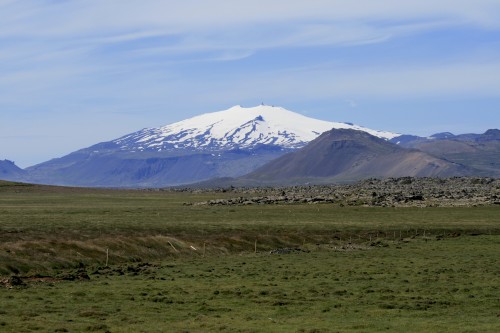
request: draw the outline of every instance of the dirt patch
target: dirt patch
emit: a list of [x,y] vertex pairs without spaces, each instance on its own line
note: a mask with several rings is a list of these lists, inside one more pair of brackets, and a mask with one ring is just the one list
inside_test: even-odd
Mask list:
[[26,284],[22,278],[18,276],[11,276],[11,277],[0,280],[0,284],[9,289],[15,288],[18,287],[24,287],[27,285]]
[[303,250],[299,248],[277,248],[279,249],[274,249],[269,252],[271,254],[284,254],[301,253],[306,253],[310,251]]
[[65,273],[55,276],[42,275],[38,274],[30,276],[20,276],[14,275],[8,278],[0,279],[0,285],[6,288],[10,289],[24,287],[28,287],[35,284],[48,283],[54,283],[66,281],[81,281],[90,280],[90,276],[88,275],[86,270],[84,266],[80,266],[77,270],[65,272]]

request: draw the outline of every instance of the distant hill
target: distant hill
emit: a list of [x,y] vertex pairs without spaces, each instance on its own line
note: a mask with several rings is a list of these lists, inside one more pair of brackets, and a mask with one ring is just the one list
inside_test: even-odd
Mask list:
[[18,167],[13,161],[7,160],[0,160],[0,179],[4,180],[8,180],[21,181],[26,178],[26,171]]
[[434,136],[429,139],[421,139],[400,144],[404,147],[414,148],[422,151],[437,157],[468,166],[477,170],[476,175],[481,176],[489,176],[500,177],[500,130],[496,129],[491,129],[482,134],[469,134],[438,136]]
[[347,129],[334,129],[323,134],[300,150],[285,155],[259,168],[255,171],[240,178],[250,180],[276,182],[284,182],[306,180],[350,181],[374,177],[401,177],[405,176],[420,177],[440,177],[465,176],[474,174],[475,170],[462,165],[432,156],[424,152],[414,149],[406,149],[364,132]]

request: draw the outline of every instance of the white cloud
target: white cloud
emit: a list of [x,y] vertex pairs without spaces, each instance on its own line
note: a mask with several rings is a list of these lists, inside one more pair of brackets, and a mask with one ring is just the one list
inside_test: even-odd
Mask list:
[[[103,59],[91,53],[102,47],[118,46],[122,48],[121,57],[154,56],[174,56],[207,52],[219,52],[219,54],[199,55],[199,61],[216,60],[234,60],[249,56],[260,50],[284,47],[305,47],[323,45],[352,45],[384,42],[394,37],[413,34],[432,29],[468,24],[481,27],[500,28],[500,2],[491,0],[462,1],[440,0],[386,0],[382,1],[364,0],[353,1],[327,0],[224,1],[220,0],[189,1],[129,0],[77,0],[67,1],[3,0],[0,4],[0,59],[8,70],[13,70],[24,61],[47,67],[58,66],[57,56],[61,59],[60,63],[78,66],[87,62],[98,63]],[[159,38],[172,35],[172,42],[147,43],[150,38]]]
[[256,96],[268,100],[279,99],[293,101],[308,100],[312,101],[357,96],[365,98],[391,100],[454,96],[460,98],[469,96],[500,97],[500,63],[479,64],[469,63],[452,63],[454,64],[410,67],[368,68],[349,69],[335,68],[301,69],[297,71],[291,71],[275,73],[267,73],[241,79],[237,78],[220,83],[207,91],[203,97],[209,102],[229,96],[235,100],[250,100]]
[[[500,2],[492,0],[433,0],[386,0],[382,1],[364,0],[350,1],[336,0],[282,0],[266,1],[262,0],[244,1],[207,0],[201,1],[120,0],[40,1],[20,0],[9,4],[0,16],[0,35],[6,36],[43,37],[49,38],[84,37],[140,38],[148,33],[179,34],[187,35],[204,33],[210,31],[216,34],[231,31],[240,31],[263,30],[267,27],[303,25],[305,28],[297,33],[294,29],[283,29],[291,38],[301,43],[309,39],[296,38],[301,34],[312,36],[314,41],[317,35],[325,37],[323,29],[315,32],[320,21],[328,26],[353,22],[354,31],[360,26],[368,26],[377,30],[382,26],[384,31],[394,23],[408,21],[444,21],[450,24],[471,24],[487,27],[500,27]],[[273,35],[272,31],[268,31],[267,35]],[[262,35],[264,43],[267,36]]]
[[75,48],[82,46],[97,47],[102,44],[131,42],[159,36],[178,36],[178,42],[161,48],[157,45],[148,47],[165,52],[191,52],[195,50],[223,50],[246,49],[250,51],[278,47],[369,43],[380,42],[401,34],[410,34],[438,26],[453,26],[466,24],[490,28],[500,28],[500,2],[491,0],[433,0],[386,0],[382,1],[364,0],[351,1],[335,0],[279,0],[269,1],[259,0],[247,1],[237,0],[171,1],[149,0],[85,0],[59,1],[20,0],[16,1],[3,1],[0,17],[0,38],[8,39],[4,45],[16,45],[44,41],[46,48],[62,43]]
[[[413,68],[396,67],[383,64],[374,68],[351,66],[347,68],[305,64],[303,69],[256,73],[240,78],[242,72],[220,74],[218,83],[207,76],[208,86],[176,71],[175,66],[193,62],[232,61],[249,57],[261,50],[326,45],[346,46],[385,42],[393,38],[438,29],[467,25],[488,29],[500,29],[500,2],[496,0],[393,0],[375,1],[309,0],[240,1],[206,0],[202,1],[116,0],[74,0],[70,1],[0,0],[0,85],[5,88],[0,96],[0,103],[47,103],[61,93],[76,99],[87,94],[103,98],[116,95],[117,91],[157,98],[161,90],[178,91],[185,88],[187,94],[197,89],[201,99],[206,89],[213,96],[233,92],[237,95],[279,95],[312,99],[331,95],[354,96],[426,96],[438,94],[468,93],[498,95],[498,66],[457,60],[445,66],[426,63],[412,63]],[[22,99],[27,93],[31,93],[32,101]],[[217,94],[215,87],[222,90]]]
[[[402,52],[392,58],[392,47],[403,49],[412,43],[412,37],[435,31],[468,30],[486,32],[500,30],[500,0],[494,0],[234,0],[0,0],[0,118],[0,124],[14,133],[63,132],[66,144],[75,140],[69,132],[76,132],[87,141],[81,145],[109,138],[98,137],[86,130],[99,123],[104,133],[111,126],[117,135],[140,126],[153,126],[211,110],[225,104],[283,101],[288,104],[338,100],[348,105],[362,109],[367,98],[391,100],[445,96],[456,98],[500,95],[500,66],[498,55],[499,46],[490,43],[474,44],[478,48],[461,54],[448,53],[406,57],[409,53]],[[433,49],[440,41],[430,41],[423,53]],[[376,47],[387,45],[378,55],[369,53]],[[68,123],[75,125],[69,131],[62,131]],[[335,58],[338,50],[343,50],[343,57]],[[9,142],[12,151],[21,149]],[[325,49],[328,54],[323,57],[317,55]]]

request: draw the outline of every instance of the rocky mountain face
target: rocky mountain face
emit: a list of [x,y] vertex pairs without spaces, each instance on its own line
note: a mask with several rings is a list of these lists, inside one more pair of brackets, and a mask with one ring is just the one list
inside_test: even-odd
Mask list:
[[348,129],[335,129],[324,133],[305,147],[295,152],[290,153],[270,162],[251,173],[242,177],[244,179],[266,182],[285,183],[310,181],[315,182],[350,181],[376,177],[380,178],[409,176],[414,177],[444,177],[473,175],[475,170],[462,165],[438,158],[424,152],[414,149],[406,149],[364,132]]
[[288,152],[301,148],[324,132],[333,128],[349,128],[366,131],[378,137],[388,140],[399,135],[395,133],[374,130],[347,123],[329,122],[306,117],[279,107],[261,105],[253,108],[233,107],[228,110],[205,114],[179,122],[158,128],[144,129],[111,141],[97,144],[80,150],[63,157],[51,160],[27,169],[29,175],[28,182],[62,185],[122,187],[158,187],[192,183],[218,177],[237,177],[250,172],[262,165]]

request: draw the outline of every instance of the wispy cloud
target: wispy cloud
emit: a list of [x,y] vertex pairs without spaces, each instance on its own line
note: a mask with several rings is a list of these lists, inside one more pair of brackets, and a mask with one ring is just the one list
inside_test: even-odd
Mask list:
[[97,0],[51,1],[18,0],[4,2],[0,22],[0,36],[28,38],[91,40],[95,42],[128,41],[153,36],[174,34],[184,36],[186,42],[197,40],[203,45],[224,44],[231,48],[233,42],[245,44],[249,42],[254,48],[284,45],[282,43],[295,46],[339,42],[386,36],[394,27],[396,32],[400,29],[401,22],[413,22],[406,30],[421,30],[420,22],[441,22],[448,25],[466,24],[495,28],[500,27],[500,3],[491,0],[463,1],[438,0],[434,1],[410,0],[406,1],[387,0],[383,1],[360,0],[355,2],[316,0],[306,1],[237,1],[212,0],[179,2],[147,0],[140,1],[118,0],[101,1]]
[[[225,95],[235,100],[247,101],[254,99],[257,95],[266,100],[286,100],[295,102],[303,100],[310,100],[341,99],[347,96],[361,96],[365,98],[398,100],[407,99],[418,99],[436,97],[461,99],[472,96],[479,97],[500,97],[500,62],[487,64],[456,63],[445,66],[431,66],[407,68],[399,67],[374,69],[364,68],[344,70],[340,68],[327,68],[311,70],[304,70],[275,73],[267,73],[239,80],[235,78],[218,84],[211,88],[207,87],[198,89],[201,91],[205,90],[206,94],[198,95],[198,98],[204,98],[206,103],[212,103],[217,99],[221,99]],[[348,100],[349,104],[355,108],[356,104]]]
[[[500,96],[500,46],[497,35],[500,29],[500,2],[496,0],[356,0],[273,0],[197,0],[175,1],[149,0],[0,0],[0,118],[0,126],[14,130],[21,122],[25,127],[32,115],[51,114],[53,121],[43,124],[53,129],[60,114],[73,114],[75,123],[86,123],[86,117],[102,116],[116,126],[115,131],[158,124],[146,120],[145,114],[154,114],[172,122],[197,112],[206,112],[221,105],[244,103],[261,99],[301,103],[338,100],[344,105],[355,106],[348,101],[376,100],[421,99],[446,96],[451,99],[493,97]],[[128,115],[129,123],[118,116]]]

